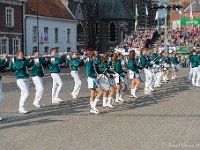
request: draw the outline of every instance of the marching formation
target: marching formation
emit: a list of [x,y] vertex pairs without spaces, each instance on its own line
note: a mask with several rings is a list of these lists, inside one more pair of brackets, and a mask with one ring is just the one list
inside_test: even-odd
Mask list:
[[[21,92],[19,103],[19,113],[26,114],[28,111],[25,106],[29,95],[29,78],[31,77],[35,86],[35,98],[32,104],[37,108],[42,108],[41,101],[43,94],[44,88],[43,84],[44,68],[48,68],[53,81],[52,92],[52,104],[58,104],[63,101],[59,95],[63,85],[63,82],[60,76],[60,68],[59,66],[67,61],[70,63],[71,75],[73,78],[75,83],[74,88],[71,94],[72,98],[76,99],[80,98],[79,92],[80,93],[82,82],[79,76],[79,67],[85,64],[87,78],[88,88],[90,91],[90,113],[95,114],[99,114],[99,110],[97,108],[97,104],[103,97],[103,107],[114,108],[114,103],[118,103],[120,104],[124,102],[123,95],[126,86],[131,90],[130,95],[131,98],[138,98],[136,93],[141,81],[145,83],[144,94],[149,95],[157,88],[161,86],[161,84],[169,81],[169,76],[170,72],[172,81],[177,78],[177,73],[180,69],[180,61],[175,51],[171,54],[166,53],[165,51],[159,52],[158,48],[154,48],[152,53],[148,48],[142,48],[139,55],[134,52],[136,51],[130,51],[128,56],[123,56],[119,51],[112,56],[107,53],[105,53],[100,56],[97,51],[90,52],[87,57],[78,56],[77,52],[72,52],[70,55],[70,61],[62,52],[59,57],[56,49],[52,48],[50,52],[50,56],[41,56],[39,51],[33,51],[33,57],[24,57],[23,52],[17,52],[15,57],[9,60],[9,58],[5,53],[0,61],[0,67],[1,71],[9,67],[16,75],[17,85]],[[200,76],[198,72],[199,56],[197,61],[195,50],[191,56],[191,63],[193,76],[192,81],[196,86],[200,79]],[[3,102],[2,84],[0,81],[0,102]],[[125,85],[127,80],[131,81],[131,85]]]

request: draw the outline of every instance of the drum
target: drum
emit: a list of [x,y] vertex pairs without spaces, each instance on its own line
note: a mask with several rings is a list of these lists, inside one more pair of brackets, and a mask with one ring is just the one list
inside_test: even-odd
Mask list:
[[104,75],[99,79],[99,82],[98,80],[99,87],[100,87],[102,91],[109,91],[110,85],[108,78]]
[[144,82],[146,81],[145,74],[144,72],[140,72],[139,77],[140,75],[140,79],[143,83]]
[[181,65],[179,64],[176,65],[176,70],[179,71],[183,70],[182,69]]

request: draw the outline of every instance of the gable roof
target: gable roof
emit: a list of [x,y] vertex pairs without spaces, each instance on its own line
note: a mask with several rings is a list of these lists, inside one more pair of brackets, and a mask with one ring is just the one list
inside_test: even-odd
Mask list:
[[[106,20],[133,20],[133,17],[129,10],[126,7],[123,1],[124,0],[99,0],[99,4],[98,2],[99,8],[99,12],[101,19]],[[91,10],[94,10],[95,2],[97,0],[90,0],[90,4]],[[91,12],[91,13],[95,13],[93,12],[95,11]]]
[[[38,6],[38,15],[41,16],[56,18],[72,20],[74,20],[74,19],[70,11],[64,4],[62,1],[62,0],[27,0],[26,7],[25,6],[26,14],[33,15],[37,15],[37,6]],[[37,1],[38,1],[38,5],[37,5]]]

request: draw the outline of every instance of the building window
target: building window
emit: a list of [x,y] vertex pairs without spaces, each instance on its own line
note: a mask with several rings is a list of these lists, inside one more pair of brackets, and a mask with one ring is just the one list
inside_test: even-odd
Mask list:
[[55,28],[55,43],[58,43],[58,28]]
[[20,51],[21,46],[20,39],[21,38],[14,38],[13,41],[13,55],[15,51],[16,52]]
[[116,27],[114,23],[111,23],[110,26],[110,42],[115,42],[116,40]]
[[14,27],[14,9],[10,7],[6,7],[6,26],[9,27]]
[[70,43],[70,34],[71,30],[69,29],[67,29],[67,43]]
[[47,55],[49,54],[49,47],[45,47],[44,50],[44,54]]
[[37,42],[37,26],[33,26],[32,29],[32,40],[33,42]]
[[39,47],[35,46],[33,47],[33,51],[38,50],[38,48]]
[[54,48],[56,49],[57,53],[59,53],[60,48],[58,47]]
[[48,42],[48,27],[44,27],[44,42]]
[[9,44],[8,41],[9,43],[8,39],[9,38],[1,38],[0,41],[0,53],[3,54],[8,53]]
[[67,52],[71,52],[71,47],[67,47]]

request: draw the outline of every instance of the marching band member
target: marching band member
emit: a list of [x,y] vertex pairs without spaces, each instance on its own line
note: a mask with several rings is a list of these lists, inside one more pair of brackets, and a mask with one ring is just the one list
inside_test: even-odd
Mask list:
[[25,114],[28,113],[28,112],[25,107],[25,103],[29,95],[29,75],[28,68],[30,68],[34,65],[33,64],[32,60],[30,56],[27,58],[24,57],[23,52],[20,51],[16,53],[16,58],[13,59],[10,65],[11,69],[15,71],[17,80],[17,84],[21,91],[21,95],[19,103],[19,113]]
[[172,75],[172,79],[171,77],[172,80],[177,79],[177,66],[179,63],[178,59],[176,55],[176,53],[174,50],[172,53],[171,61]]
[[197,51],[194,49],[193,48],[192,54],[190,58],[191,65],[193,74],[192,77],[192,84],[195,86],[200,86],[199,79],[200,81],[200,71],[198,69],[199,63],[200,59],[199,61],[199,56],[197,55]]
[[[96,56],[94,52],[90,52],[89,57],[89,59],[86,64],[86,74],[88,78],[87,77],[88,87],[90,90],[90,104],[91,108],[90,113],[95,114],[99,114],[99,112],[97,108],[96,107],[97,103],[100,99],[101,98],[103,93],[101,89],[99,87],[98,82],[99,76],[97,75],[101,72],[99,72],[99,68],[96,66],[94,62],[96,58]],[[97,92],[96,99],[95,97],[95,93]]]
[[122,58],[122,54],[119,52],[117,52],[114,56],[114,67],[115,75],[116,91],[116,100],[115,102],[119,103],[123,103],[124,101],[122,97],[123,91],[122,92],[123,88],[124,82],[124,77],[125,77],[124,73],[127,73],[123,70],[121,62]]
[[74,79],[75,84],[74,87],[73,92],[71,94],[73,98],[73,99],[77,99],[78,98],[82,83],[79,76],[79,72],[77,71],[79,71],[79,67],[84,64],[84,63],[83,59],[79,59],[77,58],[77,54],[76,52],[72,52],[71,55],[72,58],[70,62],[71,66],[71,75]]
[[114,77],[113,74],[115,73],[110,70],[110,65],[111,65],[109,61],[108,60],[108,54],[106,53],[104,53],[102,57],[101,71],[102,71],[104,75],[108,78],[109,84],[110,86],[109,91],[103,91],[103,107],[106,108],[104,107],[115,108],[112,105],[113,96],[115,91],[115,84]]
[[130,51],[129,54],[128,69],[129,67],[129,77],[132,81],[131,86],[131,97],[135,98],[139,98],[136,96],[136,91],[140,84],[139,72],[139,68],[137,64],[135,51]]
[[160,60],[160,55],[158,53],[158,48],[154,48],[153,51],[154,51],[152,55],[152,59],[153,63],[154,67],[153,65],[154,71],[153,71],[155,78],[154,76],[155,80],[154,87],[157,88],[155,87],[160,87],[161,85],[162,77],[162,73],[160,67],[160,63],[159,58]]
[[[1,72],[6,68],[9,66],[7,54],[3,54],[3,58],[1,59],[0,60],[0,72]],[[0,74],[0,105],[3,103],[4,99],[4,97],[2,89],[2,83],[1,78],[2,80],[2,74]],[[3,120],[0,116],[0,121]]]
[[59,94],[62,88],[63,84],[63,82],[59,74],[60,73],[60,69],[59,64],[61,64],[65,62],[65,60],[63,56],[61,55],[60,59],[57,55],[57,50],[54,48],[53,47],[50,51],[51,58],[49,59],[51,59],[49,63],[49,70],[51,74],[52,79],[53,79],[52,96],[52,104],[58,104],[63,101],[62,100],[61,98],[60,100]]
[[36,108],[40,108],[41,107],[40,102],[41,101],[44,89],[43,82],[44,71],[44,67],[47,67],[48,65],[48,61],[44,59],[46,58],[40,56],[40,52],[38,50],[34,50],[36,51],[33,51],[34,58],[33,59],[33,66],[31,70],[31,74],[33,82],[35,86],[36,93],[35,94],[35,98],[33,104]]
[[148,54],[148,50],[144,48],[143,47],[141,54],[140,60],[141,68],[145,69],[144,70],[146,80],[145,83],[144,94],[148,95],[151,94],[152,90],[153,91],[152,87],[153,79],[153,75],[151,71],[152,64],[150,62],[147,55]]
[[170,59],[168,55],[164,50],[161,54],[162,56],[160,61],[163,63],[163,68],[164,66],[163,73],[163,82],[167,83],[169,80],[168,78],[170,65],[171,61],[170,63]]

